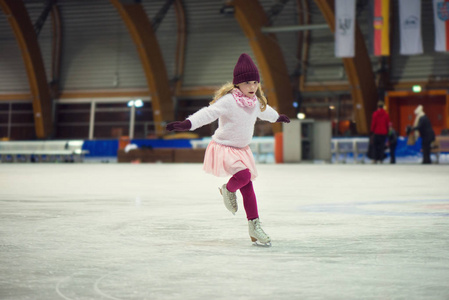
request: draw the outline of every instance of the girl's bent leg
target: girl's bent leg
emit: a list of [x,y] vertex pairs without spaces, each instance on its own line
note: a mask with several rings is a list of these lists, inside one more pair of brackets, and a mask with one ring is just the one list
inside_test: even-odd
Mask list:
[[245,169],[234,174],[232,178],[228,182],[226,186],[227,190],[234,193],[240,189],[243,199],[244,206],[247,216],[248,220],[250,220],[258,218],[258,211],[257,202],[251,179],[251,174],[249,169]]
[[228,191],[233,192],[235,192],[245,186],[250,182],[251,178],[251,174],[249,170],[250,169],[245,169],[234,174],[228,182],[226,187]]
[[257,202],[255,194],[253,187],[252,181],[249,181],[245,186],[240,188],[241,193],[243,198],[244,206],[247,216],[247,220],[252,220],[258,218],[258,211]]

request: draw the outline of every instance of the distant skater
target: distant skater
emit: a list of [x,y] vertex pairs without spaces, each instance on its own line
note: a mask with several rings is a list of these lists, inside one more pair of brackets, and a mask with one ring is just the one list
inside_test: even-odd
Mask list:
[[395,154],[397,145],[398,135],[391,122],[389,124],[388,139],[387,144],[389,148],[390,152],[390,164],[395,164],[396,162],[396,156]]
[[260,79],[258,69],[248,54],[241,54],[233,71],[233,82],[224,84],[221,88],[217,90],[213,99],[209,106],[201,109],[183,121],[178,121],[167,124],[167,131],[185,131],[197,129],[218,119],[218,127],[214,133],[205,153],[203,169],[208,173],[221,177],[232,176],[220,189],[225,206],[234,215],[238,209],[236,193],[239,189],[243,198],[243,203],[248,221],[250,239],[257,244],[271,247],[271,238],[265,233],[260,224],[256,196],[251,182],[258,176],[253,155],[249,145],[253,135],[256,118],[274,123],[279,122],[290,123],[289,117],[277,113],[273,108],[269,106],[260,85]]
[[373,157],[373,163],[382,163],[384,159],[385,145],[389,129],[389,125],[390,121],[388,113],[383,108],[384,104],[383,101],[379,101],[377,110],[372,114],[371,128],[371,132],[373,135],[373,146],[374,150]]
[[430,156],[431,150],[431,145],[435,140],[435,134],[432,127],[430,120],[426,115],[423,109],[423,105],[418,105],[414,112],[416,116],[414,122],[412,129],[416,134],[416,131],[419,132],[419,136],[421,136],[422,143],[422,147],[423,159],[422,164],[431,164],[431,160]]

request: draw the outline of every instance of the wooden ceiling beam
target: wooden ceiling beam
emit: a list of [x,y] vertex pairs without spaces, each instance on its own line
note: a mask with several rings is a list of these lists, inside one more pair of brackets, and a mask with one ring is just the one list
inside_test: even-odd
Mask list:
[[214,94],[216,90],[220,88],[219,86],[198,86],[196,87],[185,87],[181,90],[180,91],[177,96],[180,97],[186,98],[187,97],[191,97],[193,98],[199,96],[199,97],[206,96],[211,98],[212,99]]
[[[370,130],[371,115],[375,111],[378,98],[378,93],[374,74],[363,36],[357,24],[355,27],[355,56],[352,58],[342,58],[347,74],[353,100],[355,120],[357,128],[358,134],[368,134]],[[335,32],[335,17],[334,0],[314,0],[329,26],[332,32]]]
[[18,100],[21,100],[30,101],[31,103],[32,95],[28,93],[12,93],[8,94],[4,93],[6,94],[0,94],[0,102],[6,102]]
[[153,111],[153,119],[155,123],[156,135],[160,136],[164,135],[165,127],[163,123],[174,119],[174,109],[167,72],[160,47],[150,21],[144,9],[140,3],[130,2],[131,1],[110,0],[119,13],[128,29],[133,40],[137,48],[144,71],[149,89]]
[[174,94],[177,95],[180,93],[182,86],[182,81],[184,73],[185,59],[185,52],[187,40],[187,28],[185,10],[183,5],[182,0],[176,0],[174,3],[175,12],[177,21],[177,34],[176,57],[175,61],[176,63],[175,68],[175,73]]
[[339,91],[343,92],[346,91],[349,93],[350,89],[350,85],[346,83],[333,83],[325,82],[323,83],[321,82],[316,84],[310,83],[309,83],[303,87],[301,91],[304,92],[330,92]]
[[36,33],[25,6],[22,0],[0,0],[0,6],[6,16],[15,36],[19,47],[21,51],[29,82],[32,99],[36,137],[41,139],[50,138],[52,134],[53,127],[52,116],[52,102],[50,90],[48,83],[43,60]]
[[[308,61],[309,59],[310,42],[311,30],[304,31],[306,32],[300,31],[299,34],[298,42],[297,57],[298,61],[297,70],[300,70],[299,79],[296,83],[297,88],[299,92],[303,91],[306,85]],[[309,25],[311,21],[311,17],[309,5],[307,1],[297,0],[297,11],[299,23],[301,25]]]
[[51,11],[52,25],[52,31],[53,35],[52,40],[52,54],[51,73],[51,77],[50,88],[53,99],[58,99],[60,92],[60,77],[61,69],[62,47],[62,21],[60,12],[59,8],[57,4],[54,4]]

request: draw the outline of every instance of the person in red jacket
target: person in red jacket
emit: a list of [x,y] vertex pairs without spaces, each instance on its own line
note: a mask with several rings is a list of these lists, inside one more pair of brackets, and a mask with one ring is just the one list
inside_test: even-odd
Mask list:
[[379,101],[377,110],[372,114],[371,129],[371,134],[373,134],[373,145],[374,151],[373,164],[378,162],[382,163],[384,158],[384,149],[386,141],[388,135],[390,119],[388,113],[383,109],[384,105],[383,101]]

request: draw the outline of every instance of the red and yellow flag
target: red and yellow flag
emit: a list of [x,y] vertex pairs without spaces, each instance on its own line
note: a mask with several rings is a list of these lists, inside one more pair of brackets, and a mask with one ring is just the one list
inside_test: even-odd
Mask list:
[[390,10],[390,0],[374,0],[374,54],[377,56],[390,56],[389,30],[390,24],[389,20]]

